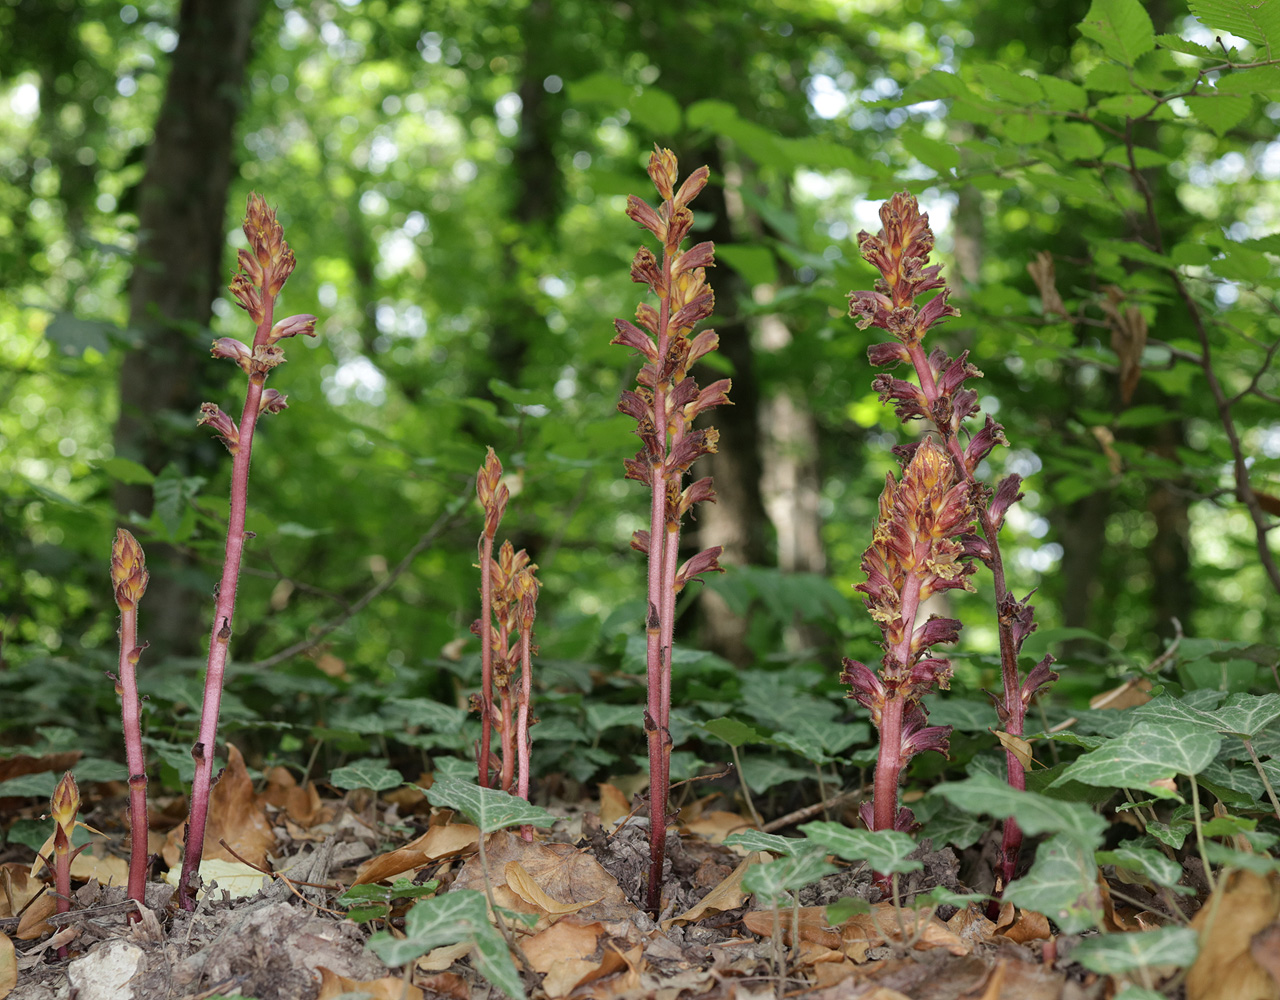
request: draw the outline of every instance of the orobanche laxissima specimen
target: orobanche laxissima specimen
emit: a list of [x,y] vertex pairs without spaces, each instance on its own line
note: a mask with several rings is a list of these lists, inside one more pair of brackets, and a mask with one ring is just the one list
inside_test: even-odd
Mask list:
[[[874,290],[851,292],[850,313],[860,328],[877,327],[895,338],[867,349],[873,366],[912,365],[916,382],[881,373],[873,382],[883,402],[892,402],[902,421],[923,420],[929,428],[924,440],[894,450],[907,461],[902,483],[889,476],[874,540],[862,563],[870,579],[858,588],[868,595],[867,605],[884,630],[886,653],[878,676],[860,663],[846,661],[845,679],[853,686],[853,696],[871,710],[883,740],[876,777],[873,824],[877,830],[910,823],[909,814],[896,812],[897,776],[908,758],[923,749],[947,750],[947,731],[925,727],[920,699],[934,683],[945,687],[951,673],[947,661],[925,656],[930,645],[957,640],[960,622],[941,618],[915,624],[922,595],[967,584],[968,558],[979,558],[993,573],[1004,693],[995,700],[999,720],[1007,733],[1021,736],[1026,708],[1039,689],[1056,678],[1047,656],[1024,679],[1020,677],[1017,658],[1023,642],[1035,627],[1028,599],[1019,601],[1008,591],[998,537],[1007,509],[1021,497],[1019,475],[1006,476],[994,491],[975,479],[976,468],[997,444],[1007,444],[1002,426],[987,415],[983,427],[961,443],[963,421],[979,412],[978,393],[964,384],[982,373],[968,362],[968,351],[952,359],[941,347],[926,353],[922,342],[932,326],[956,315],[940,265],[927,265],[935,238],[914,197],[905,192],[894,195],[880,210],[882,229],[875,237],[863,231],[857,238],[864,258],[881,272]],[[1022,835],[1014,820],[1007,820],[999,869],[1000,888],[1013,877]],[[1011,750],[1007,754],[1009,784],[1025,789],[1024,765]],[[917,306],[919,295],[937,291],[927,303]],[[976,520],[981,535],[970,530]]]
[[719,338],[713,330],[692,331],[713,312],[714,294],[706,282],[705,268],[714,265],[714,245],[707,241],[682,251],[682,243],[692,228],[693,214],[688,205],[706,185],[710,171],[703,165],[678,185],[678,160],[670,150],[656,149],[649,159],[648,172],[663,201],[656,210],[637,196],[629,196],[626,214],[661,241],[661,261],[644,245],[636,252],[631,269],[632,281],[647,284],[659,301],[657,308],[643,302],[636,310],[638,324],[616,319],[614,342],[639,352],[645,359],[637,377],[638,389],[623,391],[618,409],[636,420],[642,447],[634,458],[625,462],[627,478],[638,480],[651,488],[650,529],[637,532],[631,545],[648,556],[647,668],[648,701],[645,719],[650,768],[651,852],[647,904],[655,912],[660,909],[669,786],[671,655],[677,595],[689,581],[708,571],[719,571],[720,546],[704,550],[679,566],[678,555],[682,519],[695,503],[716,498],[709,476],[682,488],[683,476],[698,457],[715,451],[719,433],[713,428],[693,428],[694,419],[703,411],[727,402],[731,381],[723,378],[700,390],[690,371],[695,362],[717,348]]

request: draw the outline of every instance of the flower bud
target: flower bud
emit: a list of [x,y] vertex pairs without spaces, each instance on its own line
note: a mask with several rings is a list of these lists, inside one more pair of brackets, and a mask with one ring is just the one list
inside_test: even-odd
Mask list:
[[249,362],[252,356],[252,349],[241,341],[230,337],[223,337],[214,341],[211,348],[212,357],[229,359],[235,361],[243,370],[248,371]]
[[121,527],[117,532],[111,551],[111,573],[116,603],[121,611],[135,610],[146,589],[149,581],[143,549],[132,534]]
[[71,771],[66,771],[56,788],[51,799],[51,814],[60,831],[67,839],[68,848],[81,800],[76,781]]
[[238,452],[239,442],[239,433],[238,428],[232,418],[223,411],[215,404],[206,402],[201,405],[201,415],[197,422],[197,426],[208,425],[214,430],[232,454]]
[[259,414],[267,413],[276,414],[287,408],[287,396],[275,389],[268,388],[263,393],[259,405]]
[[298,314],[276,322],[270,331],[266,343],[273,344],[279,340],[297,335],[316,337],[315,328],[317,319],[314,315],[306,314]]

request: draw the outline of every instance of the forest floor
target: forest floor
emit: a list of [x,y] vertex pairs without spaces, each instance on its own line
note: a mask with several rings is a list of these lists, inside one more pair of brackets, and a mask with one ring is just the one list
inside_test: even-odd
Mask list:
[[[558,823],[527,843],[515,829],[494,832],[485,840],[488,880],[504,920],[526,997],[703,1000],[737,997],[865,998],[869,1000],[1097,1000],[1114,995],[1117,984],[1070,961],[1073,937],[1055,934],[1047,918],[1006,905],[992,922],[982,904],[913,907],[915,896],[936,886],[962,892],[961,863],[982,865],[981,844],[959,859],[950,849],[918,854],[925,866],[900,881],[898,905],[883,899],[865,866],[848,866],[799,892],[796,906],[760,909],[740,885],[746,870],[769,857],[723,846],[725,836],[752,826],[725,795],[709,795],[682,810],[677,835],[669,837],[663,912],[656,921],[642,907],[648,860],[647,821],[615,786],[604,785],[596,802],[549,801]],[[57,916],[52,892],[31,873],[31,849],[10,846],[3,857],[0,938],[13,939],[9,962],[17,973],[7,989],[0,959],[0,995],[16,1000],[139,1000],[239,996],[270,1000],[352,1000],[359,996],[481,1000],[502,995],[479,973],[470,941],[434,948],[404,967],[389,969],[364,945],[372,930],[398,931],[412,900],[393,901],[388,918],[354,923],[337,897],[354,884],[439,880],[439,892],[486,887],[476,843],[480,832],[447,810],[433,809],[417,787],[325,800],[314,785],[300,787],[282,767],[268,772],[265,787],[256,788],[235,751],[217,787],[205,861],[221,860],[220,884],[189,913],[175,907],[172,887],[153,880],[141,921],[129,922],[121,835],[99,837],[78,857],[71,913]],[[179,861],[180,838],[182,801],[155,800],[152,848],[165,865]],[[106,830],[121,813],[124,788],[90,784],[84,821]],[[1137,929],[1145,924],[1141,910],[1112,907],[1104,889],[1112,929]],[[862,900],[841,922],[832,926],[826,907],[842,899]]]

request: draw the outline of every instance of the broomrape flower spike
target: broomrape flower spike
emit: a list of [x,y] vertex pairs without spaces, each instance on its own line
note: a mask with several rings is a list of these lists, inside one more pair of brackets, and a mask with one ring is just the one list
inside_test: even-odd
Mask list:
[[[131,533],[124,529],[118,529],[111,553],[110,568],[116,603],[120,611],[119,648],[119,666],[116,680],[122,708],[122,725],[128,766],[129,808],[131,847],[128,882],[128,897],[145,905],[145,883],[149,865],[146,761],[142,741],[140,702],[136,677],[136,668],[146,643],[139,644],[137,638],[137,608],[149,582],[143,549]],[[140,919],[140,911],[136,909],[130,912],[130,920]]]
[[[854,687],[852,696],[869,709],[882,735],[872,821],[875,830],[910,822],[895,814],[897,775],[909,748],[946,750],[946,734],[927,728],[919,699],[935,682],[944,687],[951,673],[944,660],[918,659],[930,644],[956,641],[961,623],[937,617],[916,628],[913,621],[922,594],[965,585],[975,557],[992,569],[1003,679],[1003,695],[991,696],[1007,733],[1021,736],[1027,707],[1040,689],[1057,678],[1048,655],[1022,680],[1017,655],[1035,625],[1029,596],[1019,601],[1008,590],[997,536],[1009,507],[1022,497],[1020,476],[1010,474],[992,490],[975,479],[976,466],[998,445],[1008,445],[1002,426],[990,417],[962,444],[962,422],[979,412],[977,391],[964,386],[968,379],[983,376],[964,352],[952,359],[941,347],[927,353],[921,343],[933,325],[960,313],[948,303],[950,291],[938,265],[927,264],[935,238],[913,195],[902,191],[880,207],[881,232],[857,235],[862,256],[882,274],[873,290],[850,293],[850,313],[860,329],[876,327],[894,339],[868,347],[869,360],[877,368],[911,364],[916,382],[880,373],[873,382],[882,402],[892,403],[902,421],[924,420],[934,433],[917,443],[894,449],[907,465],[901,485],[890,476],[881,503],[875,540],[862,561],[869,581],[857,588],[868,595],[866,604],[885,632],[886,653],[879,677],[863,665],[846,659],[844,679]],[[1014,819],[1005,822],[997,892],[1013,878],[1023,837]],[[1006,753],[1009,784],[1025,789],[1025,769],[1013,751]],[[932,290],[938,293],[920,307],[916,298]],[[975,520],[981,535],[968,529]]]
[[[67,913],[70,908],[70,865],[75,852],[72,848],[72,838],[81,801],[76,781],[71,771],[65,771],[51,798],[51,815],[55,823],[54,846],[54,859],[55,889],[57,894],[56,913]],[[67,946],[59,947],[59,959],[67,958]]]
[[669,786],[671,653],[676,597],[682,588],[705,572],[719,572],[720,546],[707,549],[678,566],[679,538],[683,517],[696,502],[716,499],[709,477],[683,488],[683,477],[698,457],[717,451],[718,433],[714,428],[693,428],[694,419],[703,411],[729,402],[730,379],[722,379],[701,390],[689,372],[693,364],[718,346],[718,337],[711,329],[694,334],[694,327],[714,311],[714,295],[706,280],[706,268],[714,265],[714,244],[707,242],[681,249],[694,221],[688,205],[708,182],[709,168],[700,166],[678,186],[678,161],[672,151],[655,147],[647,170],[662,200],[656,209],[635,195],[628,198],[627,215],[658,239],[662,249],[661,262],[646,245],[637,250],[631,268],[632,281],[647,285],[658,300],[657,308],[645,302],[637,306],[636,323],[616,319],[613,342],[639,353],[643,359],[635,390],[624,390],[617,409],[634,419],[642,447],[633,459],[625,460],[626,476],[651,488],[650,529],[635,532],[631,546],[648,556],[647,668],[648,702],[644,720],[648,740],[650,771],[651,852],[647,904],[655,913],[660,909]]
[[224,560],[211,632],[199,733],[191,751],[196,765],[179,888],[180,905],[189,910],[195,907],[195,880],[199,869],[208,815],[222,686],[229,650],[239,573],[246,539],[247,491],[253,438],[259,416],[278,413],[287,407],[286,396],[264,385],[271,371],[286,360],[278,341],[296,335],[315,336],[315,316],[296,315],[275,323],[274,318],[276,299],[296,265],[294,254],[285,240],[276,213],[259,194],[250,193],[243,228],[249,246],[237,252],[238,269],[228,286],[233,296],[257,326],[251,344],[227,337],[217,339],[212,346],[213,357],[233,360],[247,375],[247,390],[239,424],[214,403],[203,403],[198,424],[210,426],[233,455],[230,507]]

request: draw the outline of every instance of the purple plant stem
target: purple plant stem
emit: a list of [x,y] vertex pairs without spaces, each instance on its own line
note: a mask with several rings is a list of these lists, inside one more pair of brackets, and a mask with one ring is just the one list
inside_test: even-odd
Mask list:
[[[249,379],[245,402],[239,426],[239,442],[233,458],[230,504],[224,561],[212,627],[198,740],[191,751],[196,767],[192,790],[191,809],[185,839],[183,863],[179,885],[179,900],[183,909],[194,910],[196,902],[193,882],[202,858],[210,795],[212,790],[214,754],[222,690],[229,650],[239,573],[244,550],[248,484],[252,446],[265,380],[264,374],[261,380]],[[258,325],[254,346],[266,344],[273,324],[275,296],[263,294],[263,319]]]
[[[1011,624],[997,612],[997,621],[1001,662],[1004,706],[1008,714],[1007,733],[1017,736],[1023,735],[1025,723],[1025,706],[1022,699],[1016,651]],[[988,545],[997,609],[1004,606],[1008,591],[998,537],[998,532],[987,511],[983,509],[978,514],[979,526]],[[1023,835],[1015,819],[1009,818],[1004,822],[1001,852],[997,867],[1000,886],[1008,885],[1013,879],[1020,853]],[[938,397],[937,386],[923,348],[918,344],[908,345],[908,352],[927,401],[932,404]],[[971,483],[977,482],[965,463],[964,454],[956,435],[940,427],[936,427],[955,463],[958,475]],[[1012,751],[1006,751],[1007,781],[1010,786],[1020,791],[1026,788],[1025,767]]]
[[[141,652],[137,645],[137,608],[133,607],[121,611],[119,675],[122,697],[122,724],[128,769],[129,811],[131,842],[128,882],[128,897],[145,906],[146,875],[149,867],[147,793],[148,782],[141,733],[140,702],[136,676],[137,655]],[[129,915],[130,922],[141,918],[140,911],[134,908]]]
[[[672,615],[664,613],[668,605],[667,594],[674,589],[674,570],[668,586],[666,549],[669,542],[666,530],[667,475],[664,455],[651,462],[652,501],[649,540],[647,645],[647,717],[645,721],[649,747],[650,781],[650,863],[647,898],[648,909],[657,914],[661,908],[661,888],[665,853],[667,802],[669,791],[669,754],[670,644],[673,631]],[[667,440],[667,399],[660,369],[669,347],[670,294],[660,298],[657,351],[653,392],[653,411],[659,423],[657,430],[665,447]],[[664,248],[663,271],[665,287],[670,288],[672,272],[671,253]]]
[[[517,795],[528,802],[529,796],[530,764],[530,749],[528,728],[529,702],[532,688],[531,649],[531,629],[520,628],[520,644],[522,673],[516,724],[516,737],[518,764]],[[521,828],[521,835],[526,842],[532,842],[533,838],[532,826],[526,825]]]
[[482,604],[480,628],[482,669],[481,690],[481,714],[482,730],[478,761],[478,785],[483,788],[490,787],[490,756],[492,721],[491,717],[492,707],[492,578],[491,569],[493,538],[486,529],[482,539],[480,560],[481,568],[481,598]]
[[900,775],[903,765],[901,751],[901,732],[905,701],[901,695],[895,695],[886,699],[882,711],[879,730],[880,744],[874,778],[873,809],[873,830],[894,830],[897,812],[897,799]]

